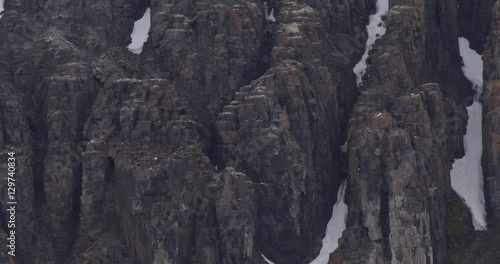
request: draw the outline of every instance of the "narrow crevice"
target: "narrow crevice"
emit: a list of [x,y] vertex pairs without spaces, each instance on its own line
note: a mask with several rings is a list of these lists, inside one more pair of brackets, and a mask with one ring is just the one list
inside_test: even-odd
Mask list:
[[226,166],[226,161],[223,159],[222,154],[219,147],[222,143],[219,136],[218,135],[216,126],[214,124],[211,129],[212,133],[209,133],[208,137],[209,135],[208,141],[206,145],[205,155],[210,159],[211,164],[215,167],[217,172],[224,170]]
[[78,120],[76,126],[76,131],[81,131],[75,135],[72,152],[68,154],[65,162],[69,162],[69,164],[63,164],[72,167],[74,178],[74,188],[72,192],[72,199],[70,225],[68,234],[69,245],[66,254],[63,258],[69,261],[71,258],[72,249],[77,241],[80,229],[80,223],[82,187],[83,167],[82,153],[84,147],[80,145],[84,137],[84,124],[90,117],[94,103],[97,98],[99,84],[91,77],[89,77],[90,83],[83,83],[85,89],[82,94],[76,94],[75,97],[78,98],[76,107],[75,108]]
[[385,183],[384,188],[380,194],[380,209],[379,218],[381,230],[383,238],[382,240],[383,246],[383,252],[384,260],[388,263],[392,261],[392,255],[390,241],[389,237],[390,235],[390,223],[389,200],[389,189],[388,191]]
[[217,220],[217,209],[215,204],[215,202],[213,206],[214,214],[214,220],[216,231],[216,235],[218,243],[215,245],[217,245],[218,253],[219,259],[218,257],[219,262],[217,263],[224,263],[224,247],[222,243],[223,241],[220,236],[220,232],[222,231],[219,226],[219,224]]
[[[217,114],[221,112],[224,106],[228,104],[232,100],[234,100],[235,93],[239,91],[239,87],[243,87],[249,85],[254,81],[257,80],[266,74],[270,67],[271,52],[274,46],[275,38],[275,29],[274,25],[265,22],[262,27],[262,35],[259,47],[259,50],[251,60],[250,66],[244,71],[246,73],[240,82],[236,84],[237,89],[233,93],[231,96],[231,100],[221,100],[219,109],[218,109]],[[221,171],[226,167],[228,160],[224,159],[221,147],[222,144],[215,123],[218,119],[216,114],[212,121],[203,125],[208,128],[205,132],[206,143],[205,146],[205,155],[210,159],[213,166],[217,168],[217,171]],[[210,120],[213,118],[201,118],[201,120]],[[192,104],[193,106],[198,104]],[[208,113],[206,110],[204,113]]]
[[70,221],[70,228],[68,233],[69,241],[68,249],[62,259],[66,259],[66,261],[70,261],[71,255],[71,249],[75,244],[78,238],[78,232],[80,227],[80,223],[81,203],[80,198],[82,193],[81,188],[82,172],[83,172],[81,164],[73,168],[73,172],[76,176],[72,199],[72,209]]
[[[496,197],[493,197],[492,192],[495,188],[495,184],[493,176],[492,178],[488,177],[488,172],[487,170],[483,170],[483,190],[485,202],[486,218],[486,220],[489,226],[494,228],[494,227],[498,225],[496,220],[498,217],[495,213],[495,209],[492,203],[492,200]],[[482,158],[481,165],[483,168],[487,168],[488,164],[485,162],[485,158]],[[483,151],[483,155],[485,154]]]
[[105,176],[105,180],[106,186],[113,185],[114,185],[115,181],[115,161],[113,158],[109,157],[106,158]]
[[110,232],[116,236],[120,237],[121,232],[119,222],[119,218],[116,212],[114,207],[109,208],[114,202],[115,191],[116,181],[116,174],[115,159],[111,157],[107,157],[105,165],[105,175],[104,193],[103,210],[104,218],[108,222],[104,224]]

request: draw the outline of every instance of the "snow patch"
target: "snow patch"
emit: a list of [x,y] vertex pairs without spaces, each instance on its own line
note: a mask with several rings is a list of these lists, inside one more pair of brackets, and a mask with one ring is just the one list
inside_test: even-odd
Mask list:
[[4,0],[0,0],[0,18],[2,18],[5,10],[4,9]]
[[132,41],[128,46],[128,49],[135,54],[141,54],[144,44],[147,40],[151,25],[151,13],[150,8],[147,8],[142,18],[134,22],[133,32],[130,34]]
[[274,8],[271,9],[270,13],[268,13],[268,11],[267,2],[263,2],[264,6],[265,13],[266,17],[266,21],[267,20],[274,23],[275,21],[276,23],[276,19],[273,14],[274,12]]
[[347,139],[343,145],[341,145],[341,152],[343,153],[347,153],[348,149],[348,141]]
[[464,144],[465,156],[454,161],[450,174],[452,187],[459,196],[463,199],[470,210],[473,217],[473,223],[475,230],[487,230],[485,203],[483,189],[483,177],[481,164],[482,146],[482,106],[478,99],[483,85],[483,78],[482,74],[483,70],[482,56],[478,54],[470,48],[468,40],[464,38],[459,38],[460,54],[463,60],[464,64],[462,68],[464,74],[473,84],[476,94],[473,104],[467,108],[469,118],[465,135],[464,136]]
[[261,253],[260,253],[264,260],[265,261],[267,262],[265,263],[271,264],[275,264],[268,259]]
[[462,70],[467,79],[468,79],[476,86],[483,87],[483,66],[482,55],[478,54],[477,52],[470,48],[470,43],[466,38],[460,37],[459,40],[459,44],[460,54],[464,63]]
[[368,35],[368,38],[366,42],[366,48],[361,60],[357,63],[353,69],[353,71],[356,75],[357,84],[358,86],[361,84],[363,75],[366,73],[367,66],[366,62],[376,40],[381,38],[386,33],[386,29],[383,20],[382,22],[382,17],[389,9],[389,4],[388,0],[377,0],[377,13],[369,17],[369,23],[366,27]]
[[347,184],[347,180],[344,180],[340,186],[337,196],[337,202],[334,204],[331,218],[327,225],[325,237],[322,239],[323,244],[319,254],[310,264],[327,264],[329,260],[330,254],[335,251],[338,247],[338,241],[342,236],[342,234],[346,227],[346,220],[348,211],[348,207],[344,201]]

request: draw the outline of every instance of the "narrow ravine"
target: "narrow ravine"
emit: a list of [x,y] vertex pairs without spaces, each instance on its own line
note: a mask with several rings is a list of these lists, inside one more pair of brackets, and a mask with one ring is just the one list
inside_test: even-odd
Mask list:
[[339,188],[337,196],[337,202],[334,204],[333,209],[332,216],[327,225],[325,237],[322,239],[323,244],[319,254],[310,264],[324,264],[328,263],[330,255],[334,250],[338,248],[338,239],[342,238],[342,233],[346,227],[346,221],[348,210],[348,206],[344,201],[347,184],[347,180],[344,180]]
[[[342,237],[342,234],[346,227],[346,222],[348,210],[348,205],[344,202],[347,185],[347,180],[344,180],[339,189],[337,196],[337,202],[333,205],[332,215],[326,227],[325,236],[322,241],[322,247],[319,254],[310,264],[326,264],[329,262],[330,254],[336,250],[339,246],[338,240]],[[357,86],[361,85],[363,76],[366,72],[368,66],[367,61],[370,52],[377,39],[379,39],[385,34],[386,30],[382,17],[389,10],[389,4],[388,0],[378,0],[376,5],[377,7],[377,12],[369,17],[369,23],[366,27],[368,35],[365,51],[360,61],[354,66],[353,71],[356,75]],[[342,147],[342,152],[347,152],[347,141]]]
[[482,91],[483,81],[483,65],[482,56],[470,48],[468,39],[463,38],[459,38],[460,54],[464,64],[462,69],[467,79],[471,82],[476,93],[474,97],[473,104],[467,107],[467,110],[469,118],[466,133],[464,136],[464,144],[465,156],[454,161],[450,174],[451,180],[451,185],[454,191],[463,199],[470,210],[473,218],[473,223],[475,230],[485,230],[487,229],[483,181],[483,176],[481,164],[482,146],[482,105],[479,101],[479,97]]
[[365,51],[361,59],[355,66],[352,71],[356,74],[357,85],[359,86],[362,82],[362,78],[366,72],[367,66],[367,61],[369,54],[373,47],[377,39],[381,38],[385,35],[386,29],[382,17],[389,9],[389,4],[388,0],[378,0],[376,5],[377,7],[377,12],[369,17],[369,23],[366,27],[368,35]]

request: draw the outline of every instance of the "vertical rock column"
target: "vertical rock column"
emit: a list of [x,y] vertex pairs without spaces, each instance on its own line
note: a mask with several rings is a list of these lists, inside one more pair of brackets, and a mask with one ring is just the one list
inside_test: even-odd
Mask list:
[[483,106],[483,151],[482,162],[485,190],[485,195],[488,214],[495,217],[500,217],[500,65],[499,61],[500,55],[500,1],[497,1],[493,9],[490,34],[487,38],[485,46],[485,51],[483,56],[485,85],[482,96]]
[[[45,101],[44,118],[47,128],[46,152],[43,170],[43,194],[45,199],[40,209],[43,216],[44,225],[47,229],[42,232],[53,233],[52,242],[55,250],[53,254],[56,261],[63,261],[68,257],[76,235],[80,211],[80,187],[82,172],[80,156],[77,151],[78,143],[82,137],[81,130],[89,112],[95,92],[96,84],[93,78],[77,76],[53,76],[45,79],[41,93]],[[45,244],[40,244],[42,251]]]
[[[453,23],[440,24],[431,14],[437,11],[420,1],[400,1],[408,5],[395,6],[389,11],[385,20],[387,32],[383,38],[377,41],[369,58],[370,62],[364,81],[360,88],[361,93],[351,115],[349,126],[349,184],[350,188],[348,221],[341,249],[348,263],[447,263],[444,228],[447,205],[449,201],[450,189],[449,171],[451,164],[451,151],[458,148],[448,134],[454,122],[462,125],[462,120],[449,120],[445,118],[455,104],[452,99],[466,93],[461,88],[464,77],[453,80],[438,78],[429,69],[451,72],[451,76],[460,76],[460,69],[451,58],[458,55],[456,29],[446,33],[454,37],[442,36],[437,27],[452,27]],[[427,56],[439,52],[443,60]],[[433,2],[431,6],[441,9],[441,3]],[[453,94],[448,90],[454,86],[458,91]],[[440,47],[449,45],[454,48],[450,50]],[[453,135],[457,139],[460,131]]]

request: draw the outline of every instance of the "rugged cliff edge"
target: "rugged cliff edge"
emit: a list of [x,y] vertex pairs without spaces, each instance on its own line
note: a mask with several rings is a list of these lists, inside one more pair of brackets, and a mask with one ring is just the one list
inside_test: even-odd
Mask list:
[[[500,90],[498,62],[500,3],[489,1],[441,0],[392,0],[384,21],[387,32],[370,53],[368,70],[359,89],[352,69],[365,49],[367,17],[376,10],[375,0],[268,0],[265,6],[261,0],[150,0],[46,1],[6,0],[0,23],[0,122],[1,176],[0,247],[5,249],[9,233],[7,209],[7,152],[16,152],[16,258],[0,251],[0,263],[34,264],[123,263],[266,263],[262,255],[276,263],[308,263],[317,257],[341,180],[348,179],[346,202],[349,207],[346,231],[329,263],[495,263],[495,249],[484,255],[476,253],[500,238],[497,227],[500,205]],[[450,188],[451,162],[464,154],[462,139],[467,121],[466,107],[471,103],[471,85],[463,75],[457,37],[466,36],[477,51],[484,52],[485,71],[483,139],[483,166],[489,231],[474,233],[467,209]],[[127,51],[133,24],[151,7],[151,30],[141,55]],[[265,18],[272,8],[276,22]],[[347,139],[347,154],[340,151]]]

